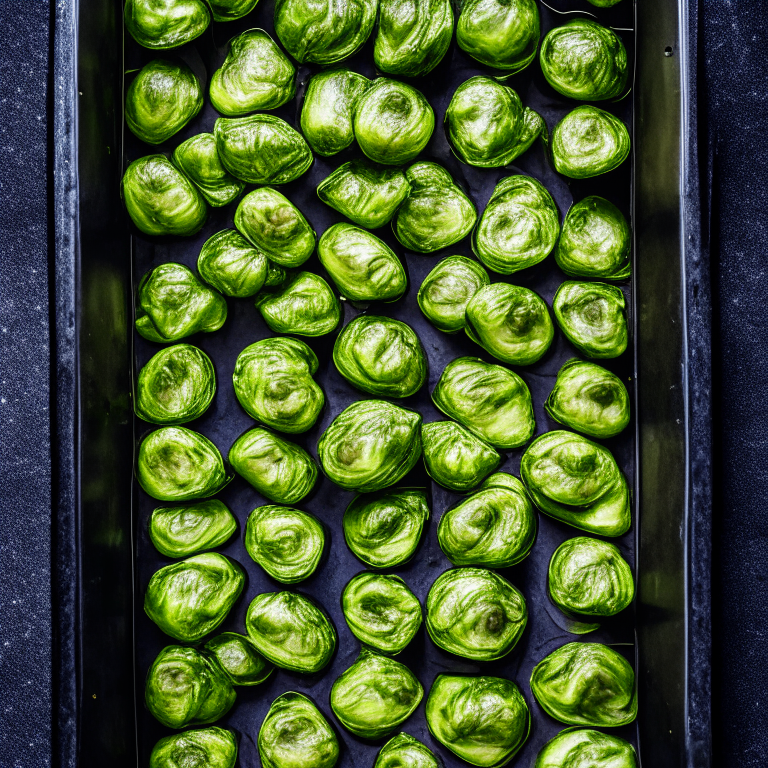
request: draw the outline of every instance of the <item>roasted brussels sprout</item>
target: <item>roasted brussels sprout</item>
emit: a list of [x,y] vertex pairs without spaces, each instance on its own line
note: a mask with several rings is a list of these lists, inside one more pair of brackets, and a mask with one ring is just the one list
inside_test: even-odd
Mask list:
[[443,763],[428,747],[408,734],[401,732],[386,743],[379,752],[374,768],[443,768]]
[[560,328],[571,343],[587,357],[595,359],[603,359],[619,357],[626,349],[628,344],[628,331],[626,315],[626,301],[623,293],[618,287],[603,283],[566,281],[560,287],[553,298],[553,308],[556,320]]
[[367,565],[374,568],[389,568],[405,563],[413,556],[430,515],[425,492],[419,489],[396,489],[380,494],[363,494],[356,497],[346,509],[343,518],[343,527],[346,543],[354,554]]
[[356,401],[339,414],[324,432],[318,443],[318,453],[322,467],[329,479],[343,488],[364,492],[380,490],[396,483],[412,469],[421,455],[420,427],[422,419],[420,414],[380,400]]
[[545,409],[552,418],[574,430],[595,438],[607,438],[619,434],[628,425],[630,417],[629,397],[625,386],[616,375],[596,364],[573,359],[565,363],[558,373],[555,385],[545,403]]
[[165,556],[175,558],[187,557],[194,554],[223,545],[234,533],[237,526],[235,518],[223,502],[215,499],[170,508],[156,508],[152,513],[149,524],[149,536],[156,549]]
[[246,628],[249,636],[261,654],[278,667],[298,672],[309,673],[317,672],[327,665],[336,647],[337,639],[335,629],[325,612],[311,600],[299,594],[290,592],[262,593],[251,602],[246,617]]
[[210,206],[219,207],[227,205],[238,197],[245,188],[245,184],[228,173],[220,161],[216,147],[215,137],[209,133],[203,133],[189,139],[177,147],[172,156],[173,163],[199,190]]
[[561,768],[565,766],[572,768],[637,768],[637,760],[635,751],[631,744],[624,740],[595,730],[574,730],[566,729],[545,744],[538,754],[534,768]]
[[197,268],[203,280],[225,295],[238,298],[254,296],[265,284],[269,267],[267,257],[252,245],[238,231],[231,229],[226,229],[215,234],[205,242],[198,257]]
[[401,165],[414,159],[427,144],[434,130],[435,120],[433,109],[421,92],[407,84],[386,78],[377,78],[358,100],[354,117],[354,134],[363,153],[375,162],[390,165]]
[[235,20],[243,17],[249,14],[256,6],[259,0],[208,0],[214,21],[223,22]]
[[489,768],[505,765],[524,743],[530,731],[530,711],[518,687],[511,681],[495,677],[470,677],[447,675],[439,675],[435,680],[426,702],[426,717],[429,730],[436,739],[455,754],[472,765]]
[[637,696],[634,671],[628,662],[619,654],[609,647],[598,643],[585,643],[571,642],[552,652],[534,667],[530,681],[532,693],[547,714],[566,724],[605,727],[617,727],[633,722],[637,713]]
[[478,358],[464,357],[454,360],[446,366],[432,393],[432,401],[443,413],[459,422],[486,442],[502,450],[518,447],[526,442],[533,435],[535,424],[531,397],[527,385],[517,374],[501,366],[487,363]]
[[174,48],[182,45],[200,36],[210,24],[210,15],[206,3],[201,0],[126,0],[124,11],[124,20],[126,29],[137,42],[144,47],[157,50]]
[[378,739],[388,734],[407,719],[417,707],[423,696],[423,687],[407,667],[396,661],[363,648],[354,664],[335,681],[331,689],[330,700],[332,710],[343,725],[356,736],[367,739]]
[[604,536],[621,536],[630,528],[631,520],[629,488],[611,453],[604,447],[574,433],[562,431],[553,431],[539,437],[530,444],[521,461],[521,477],[536,506],[544,513],[582,530]]
[[237,757],[237,743],[234,735],[231,731],[215,727],[193,730],[164,737],[157,742],[150,756],[149,768],[176,768],[197,761],[202,768],[235,768]]
[[402,264],[392,249],[371,233],[346,223],[338,223],[327,229],[321,237],[318,246],[319,259],[343,296],[354,301],[394,301],[403,295],[407,286],[406,274]]
[[250,686],[262,683],[274,672],[274,666],[260,655],[248,637],[232,632],[225,632],[213,638],[206,643],[205,649],[215,657],[218,663],[233,685],[244,686]]

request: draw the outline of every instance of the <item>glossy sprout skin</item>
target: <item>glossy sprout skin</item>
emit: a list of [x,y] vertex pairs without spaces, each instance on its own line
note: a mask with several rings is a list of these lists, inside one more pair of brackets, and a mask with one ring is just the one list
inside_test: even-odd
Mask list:
[[209,0],[209,4],[212,12],[213,20],[219,22],[225,22],[239,19],[250,13],[258,4],[259,0]]
[[401,732],[386,743],[379,752],[373,768],[443,768],[443,763],[428,747],[408,734]]
[[345,619],[351,631],[362,643],[387,654],[398,654],[410,643],[422,622],[421,604],[399,576],[364,572],[354,577],[345,587],[341,601]]
[[532,693],[547,714],[566,724],[605,727],[617,727],[631,723],[637,715],[637,694],[633,669],[621,655],[607,646],[597,643],[585,643],[571,642],[559,648],[540,661],[532,671],[530,683]]
[[173,558],[187,557],[209,549],[214,549],[226,543],[238,527],[235,518],[223,502],[214,499],[175,507],[157,507],[152,513],[149,524],[149,536],[156,549],[163,555]]
[[225,632],[214,637],[206,643],[205,648],[216,660],[233,685],[242,686],[253,686],[263,682],[274,672],[274,666],[260,655],[248,637],[232,632]]
[[323,470],[330,480],[345,489],[369,492],[381,490],[398,482],[414,467],[421,454],[420,426],[422,419],[420,414],[380,400],[367,400],[353,403],[338,415],[324,432],[318,444],[318,453]]
[[220,161],[216,147],[215,137],[209,133],[202,133],[187,140],[175,149],[172,158],[173,163],[199,190],[208,204],[214,207],[224,206],[235,200],[245,188],[245,184],[228,173]]
[[566,729],[545,744],[539,753],[533,768],[561,768],[565,766],[572,768],[638,768],[636,752],[630,743],[614,736],[590,729],[571,730]]
[[256,295],[265,283],[267,277],[269,266],[267,257],[234,229],[226,229],[215,234],[205,242],[198,257],[197,268],[202,279],[224,295],[237,298],[245,298]]
[[238,752],[236,739],[231,731],[216,727],[192,730],[164,737],[157,742],[150,755],[149,768],[178,768],[188,762],[203,758],[205,768],[235,768]]
[[175,48],[191,41],[200,36],[209,27],[210,17],[207,5],[201,0],[126,0],[124,11],[125,27],[137,43],[146,48],[157,50]]
[[357,660],[334,683],[331,690],[330,701],[333,712],[345,728],[358,737],[371,740],[384,737],[404,722],[415,711],[423,696],[423,687],[407,667],[396,661],[363,648]]

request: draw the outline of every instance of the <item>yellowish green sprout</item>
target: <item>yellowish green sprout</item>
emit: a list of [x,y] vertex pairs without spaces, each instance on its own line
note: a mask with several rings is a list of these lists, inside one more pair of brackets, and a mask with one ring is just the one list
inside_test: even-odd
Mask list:
[[228,173],[222,164],[217,151],[215,137],[209,133],[203,133],[189,139],[177,147],[172,156],[173,163],[198,189],[208,203],[215,207],[225,206],[237,198],[245,188],[245,184]]
[[213,20],[219,22],[223,22],[235,20],[243,17],[249,14],[257,5],[260,0],[208,0],[212,12]]
[[166,507],[156,508],[152,513],[149,524],[149,536],[156,549],[165,556],[175,558],[187,557],[194,554],[221,546],[228,541],[237,528],[236,520],[224,503],[215,499],[174,507]]
[[408,734],[401,732],[386,743],[379,752],[374,768],[443,768],[443,763],[428,747]]
[[231,731],[216,727],[191,730],[162,738],[156,744],[150,756],[149,768],[178,768],[187,762],[202,759],[204,768],[234,768],[237,760],[237,742],[234,735]]
[[[561,768],[565,766],[572,768],[638,768],[636,753],[631,744],[620,738],[590,729],[582,729],[576,730],[566,729],[545,744],[539,753],[533,768]],[[595,5],[601,4],[590,0]]]
[[198,257],[197,266],[198,271],[203,280],[226,296],[241,298],[253,296],[262,288],[266,281],[269,269],[268,258],[244,238],[240,233],[233,229],[226,229],[215,234],[205,242]]
[[213,638],[206,643],[205,648],[216,660],[233,685],[242,686],[250,686],[262,683],[274,672],[274,666],[260,655],[248,637],[232,632],[225,632]]
[[210,24],[210,14],[206,3],[201,0],[126,0],[124,8],[124,17],[125,27],[137,43],[144,47],[156,50],[175,48],[191,41],[200,36]]

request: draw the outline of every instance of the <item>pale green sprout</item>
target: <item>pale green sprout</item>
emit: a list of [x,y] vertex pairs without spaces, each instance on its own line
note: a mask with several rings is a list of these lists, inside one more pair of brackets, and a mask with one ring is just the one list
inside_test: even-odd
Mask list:
[[238,527],[235,518],[224,503],[215,499],[174,507],[161,507],[153,510],[149,524],[149,536],[156,549],[165,556],[175,558],[187,557],[205,550],[214,549],[226,543]]
[[227,205],[236,199],[245,188],[245,184],[228,173],[222,164],[217,151],[215,137],[209,133],[202,133],[187,140],[175,149],[172,158],[174,164],[199,190],[210,206],[219,207]]
[[216,727],[192,730],[162,738],[156,744],[150,756],[149,768],[177,768],[187,762],[203,758],[206,768],[234,768],[237,760],[237,740],[231,731]]
[[[638,768],[637,757],[634,749],[631,744],[623,739],[591,729],[566,729],[545,744],[539,753],[533,768],[561,768],[566,765],[570,768]],[[591,0],[596,5],[600,4]]]
[[401,732],[386,743],[379,752],[374,768],[443,768],[443,763],[428,747],[408,734]]
[[214,637],[206,643],[205,648],[216,660],[233,685],[242,686],[250,686],[257,685],[265,681],[274,672],[274,666],[259,654],[252,642],[245,636],[231,632],[225,632]]
[[158,50],[175,48],[191,41],[200,36],[210,24],[210,14],[206,3],[201,0],[127,0],[124,9],[124,19],[125,27],[134,39],[143,47]]
[[205,242],[198,257],[197,268],[202,279],[224,295],[237,298],[244,298],[256,295],[265,284],[269,270],[268,258],[234,229],[226,229],[215,234]]

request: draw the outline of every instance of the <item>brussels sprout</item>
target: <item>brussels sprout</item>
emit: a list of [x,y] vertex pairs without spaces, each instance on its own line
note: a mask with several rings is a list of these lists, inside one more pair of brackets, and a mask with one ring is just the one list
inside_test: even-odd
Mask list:
[[212,12],[213,20],[219,22],[223,22],[235,20],[243,17],[249,14],[257,5],[259,0],[207,0]]
[[561,768],[565,766],[572,768],[638,768],[636,753],[631,744],[622,739],[593,730],[572,730],[566,729],[545,744],[538,755],[534,768]]
[[423,696],[423,687],[407,667],[396,661],[363,648],[354,664],[333,683],[330,696],[331,707],[335,715],[346,728],[355,735],[367,739],[378,739],[388,734],[405,721],[415,711]]
[[550,30],[541,42],[540,61],[543,76],[555,90],[564,96],[580,100],[591,101],[610,99],[620,96],[626,87],[628,75],[627,53],[617,33],[588,19],[576,19]]
[[237,757],[237,743],[234,735],[231,731],[215,727],[205,729],[191,730],[162,738],[156,744],[150,756],[149,768],[175,768],[196,762],[202,768],[235,768]]
[[225,168],[237,178],[252,184],[284,184],[295,180],[309,169],[313,161],[312,153],[302,136],[283,120],[273,115],[257,114],[249,117],[239,118],[218,118],[214,125],[214,134],[220,159]]
[[612,7],[620,2],[620,0],[588,0],[593,6],[607,8]]
[[628,331],[626,315],[626,301],[623,293],[618,287],[607,284],[566,281],[560,287],[553,298],[553,308],[556,320],[560,328],[571,343],[589,358],[602,359],[619,357],[626,349],[628,344]]
[[324,394],[312,377],[317,371],[319,363],[315,353],[301,340],[289,338],[267,338],[249,345],[237,358],[233,375],[233,382],[237,399],[250,416],[270,427],[286,433],[300,433],[312,428],[324,404]]
[[235,702],[236,694],[229,680],[216,663],[212,662],[203,654],[192,648],[177,646],[167,646],[159,654],[148,671],[145,689],[145,702],[151,714],[164,725],[170,728],[182,728],[188,725],[211,723],[223,716]]
[[265,284],[269,267],[267,257],[252,245],[237,230],[227,229],[215,234],[205,242],[198,258],[197,268],[203,280],[225,295],[238,298],[254,296]]
[[398,654],[409,644],[421,624],[422,618],[421,606],[418,600],[400,577],[393,575],[387,575],[365,572],[357,575],[348,583],[342,595],[342,607],[347,624],[354,635],[362,642],[384,653]]
[[617,376],[596,364],[573,359],[565,363],[559,371],[555,385],[545,403],[545,409],[552,418],[576,431],[581,432],[591,437],[606,438],[617,435],[628,425],[630,417],[629,397],[625,386]]
[[526,384],[517,374],[501,366],[487,363],[478,358],[462,357],[453,361],[446,366],[432,393],[432,401],[446,415],[456,420],[487,443],[503,450],[518,447],[528,441],[536,430],[530,393]]
[[287,273],[285,269],[271,261],[268,262],[267,276],[264,285],[266,287],[275,287],[281,285],[285,280],[287,276]]
[[421,92],[407,84],[386,78],[377,78],[359,98],[354,115],[354,133],[361,150],[373,161],[389,165],[401,165],[414,159],[427,144],[434,130],[435,120],[433,109]]
[[318,671],[327,665],[336,648],[337,638],[335,630],[326,613],[311,600],[299,594],[290,592],[262,593],[251,602],[246,617],[246,628],[249,636],[261,654],[278,667],[298,672],[311,673]]
[[543,119],[538,113],[523,105],[519,95],[512,89],[484,76],[474,76],[458,87],[453,96],[446,112],[444,121],[448,139],[455,154],[465,163],[480,167],[500,167],[508,164],[527,150],[539,135],[545,135],[546,127]]
[[233,478],[226,469],[221,455],[215,445],[202,435],[187,428],[174,426],[161,428],[146,435],[139,448],[136,473],[138,481],[144,491],[153,498],[164,501],[183,501],[207,498],[220,491]]
[[606,536],[621,536],[630,528],[631,520],[629,488],[611,453],[605,448],[579,435],[563,431],[553,431],[539,437],[530,444],[521,461],[521,477],[536,506],[544,513],[584,531]]
[[216,658],[218,663],[233,685],[244,686],[250,686],[262,683],[274,672],[274,666],[260,655],[248,637],[232,632],[225,632],[208,641],[204,647]]
[[185,557],[223,545],[234,533],[237,526],[235,518],[223,502],[215,499],[171,508],[156,508],[152,513],[149,524],[149,536],[156,549],[165,556],[175,558]]
[[343,518],[343,527],[346,543],[354,554],[365,564],[374,568],[388,568],[403,564],[413,556],[430,515],[425,492],[418,489],[396,489],[380,494],[365,494],[357,496],[346,509]]
[[370,394],[401,398],[413,395],[423,386],[427,375],[427,358],[418,337],[411,327],[402,322],[385,317],[361,315],[350,322],[343,330],[335,342],[333,353],[333,361],[340,374],[357,388]]
[[189,139],[177,147],[172,156],[173,163],[199,190],[210,206],[219,207],[227,205],[236,199],[245,188],[245,184],[227,172],[222,164],[217,151],[215,137],[209,133],[203,133]]
[[201,229],[207,218],[207,208],[203,197],[194,185],[163,155],[150,155],[134,161],[128,166],[122,179],[121,192],[128,214],[137,228],[147,235],[156,236],[170,235],[185,236],[194,234]]
[[420,414],[380,400],[356,401],[339,414],[324,432],[318,444],[318,453],[322,467],[330,480],[343,488],[364,492],[380,490],[396,483],[412,469],[421,455],[420,427],[422,419]]
[[518,687],[511,681],[495,677],[467,677],[441,674],[435,679],[426,704],[426,717],[429,730],[436,739],[455,754],[473,765],[489,768],[505,765],[524,743],[530,731],[530,712]]
[[182,45],[200,36],[210,24],[210,15],[206,4],[201,0],[126,0],[124,11],[124,19],[125,27],[137,43],[144,47],[157,50],[174,48]]
[[530,679],[531,691],[545,712],[565,724],[605,727],[617,727],[633,722],[637,713],[637,696],[634,671],[628,662],[619,654],[609,647],[598,643],[585,643],[571,642],[555,650],[535,666]]
[[559,214],[554,201],[544,186],[533,178],[516,175],[504,179],[497,184],[473,235],[473,251],[488,268],[502,274],[511,274],[541,262],[554,249],[560,231]]
[[237,439],[230,450],[228,458],[234,470],[243,477],[262,495],[272,501],[283,504],[297,503],[311,491],[317,479],[318,468],[311,456],[299,446],[284,440],[265,429],[258,428],[250,430]]
[[347,69],[337,69],[316,74],[310,80],[303,101],[300,122],[301,129],[308,143],[317,154],[324,156],[333,155],[350,146],[354,140],[353,118],[356,105],[359,98],[371,82],[362,75]]
[[327,229],[320,239],[318,246],[319,259],[344,297],[356,301],[394,301],[403,295],[407,286],[406,273],[397,255],[382,241],[371,233],[346,223],[338,223]]
[[322,524],[312,515],[296,509],[266,504],[253,510],[248,519],[245,536],[245,547],[252,559],[262,567],[271,577],[284,584],[293,584],[308,578],[316,569],[323,552],[325,537]]
[[555,169],[560,173],[568,177],[578,179],[593,177],[615,169],[628,157],[630,150],[630,138],[629,133],[623,122],[613,115],[596,107],[586,105],[578,107],[563,117],[553,130],[550,148]]
[[402,732],[385,743],[379,753],[374,768],[443,768],[443,763],[428,747],[408,734]]

